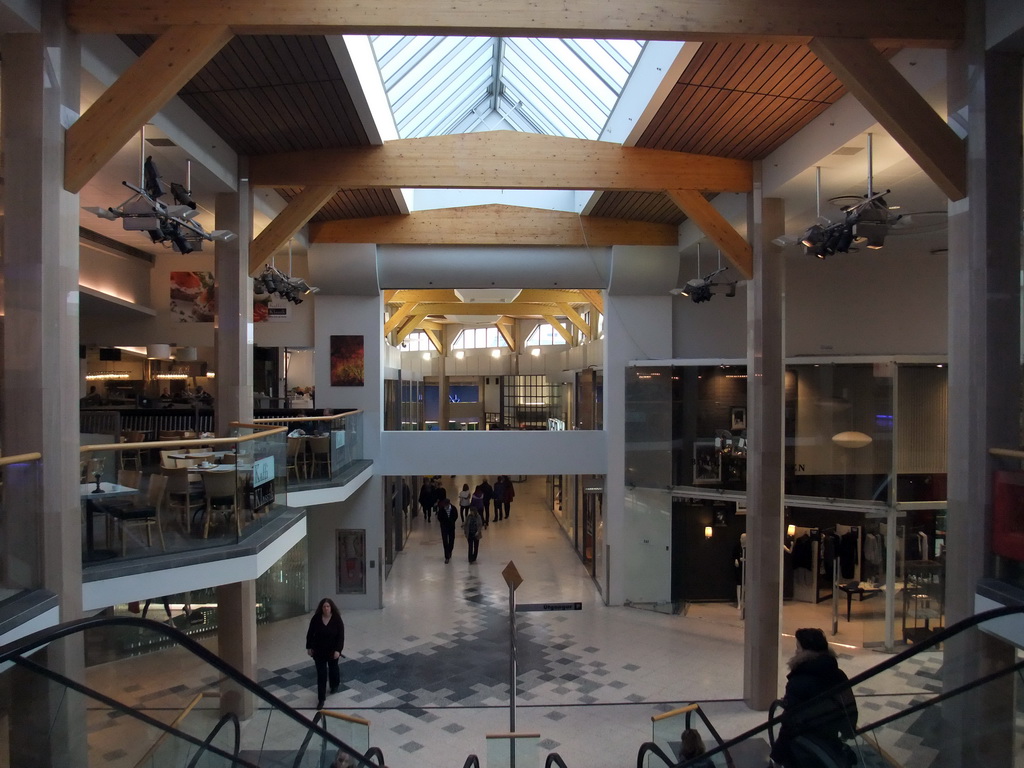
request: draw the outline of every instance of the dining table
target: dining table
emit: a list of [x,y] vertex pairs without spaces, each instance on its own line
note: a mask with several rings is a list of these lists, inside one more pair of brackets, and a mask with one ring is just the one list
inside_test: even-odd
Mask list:
[[114,498],[123,497],[139,493],[138,489],[110,482],[101,482],[97,493],[95,481],[80,484],[80,495],[85,503],[86,513],[86,550],[83,557],[84,562],[94,562],[109,559],[116,556],[116,551],[109,549],[100,549],[95,546],[94,533],[94,518],[97,513],[106,514],[102,507],[103,502]]

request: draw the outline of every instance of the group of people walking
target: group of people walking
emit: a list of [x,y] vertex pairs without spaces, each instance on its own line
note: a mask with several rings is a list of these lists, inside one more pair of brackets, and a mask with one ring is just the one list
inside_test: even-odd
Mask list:
[[511,504],[515,496],[514,487],[509,477],[504,475],[498,477],[492,487],[486,476],[471,492],[468,483],[464,483],[457,495],[458,511],[439,477],[424,479],[418,495],[418,503],[428,524],[436,513],[440,529],[445,561],[449,563],[453,551],[457,524],[461,523],[463,532],[467,540],[469,563],[476,562],[482,531],[490,526],[492,501],[494,506],[494,521],[509,518]]

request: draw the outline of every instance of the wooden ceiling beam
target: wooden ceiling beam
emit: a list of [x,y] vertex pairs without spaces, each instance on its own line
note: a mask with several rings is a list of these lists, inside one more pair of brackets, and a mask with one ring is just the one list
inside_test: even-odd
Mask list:
[[514,322],[512,318],[502,318],[496,324],[496,328],[512,352],[518,351],[514,336]]
[[310,241],[316,243],[430,244],[435,245],[524,245],[594,247],[621,245],[675,245],[679,236],[674,225],[584,216],[572,213],[504,205],[482,205],[422,211],[409,214],[315,222],[310,225]]
[[400,289],[395,291],[385,292],[391,294],[391,298],[385,297],[385,303],[392,302],[410,302],[414,303],[423,302],[454,302],[458,300],[453,289]]
[[271,3],[212,3],[207,0],[176,0],[172,3],[155,0],[69,0],[67,22],[78,33],[133,34],[158,34],[171,25],[224,24],[241,34],[372,34],[547,37],[706,41],[735,40],[801,44],[816,36],[869,38],[889,46],[950,47],[963,38],[963,0],[860,0],[854,8],[845,0],[806,0],[774,5],[767,11],[762,0],[690,0],[668,4],[662,0],[637,0],[628,4],[609,5],[606,0],[578,0],[572,3],[538,3],[533,0],[506,0],[498,5],[474,0],[418,0],[413,14],[404,0],[383,0],[371,4],[354,0],[293,0]]
[[539,315],[543,313],[552,313],[555,309],[554,304],[526,302],[498,303],[488,303],[480,302],[466,303],[454,302],[450,303],[439,302],[419,304],[415,312],[422,312],[432,315],[470,315],[477,316],[513,314],[518,315]]
[[386,304],[393,302],[395,300],[395,296],[400,292],[394,289],[382,290],[383,303]]
[[572,337],[569,331],[552,315],[544,315],[543,319],[547,322],[560,334],[567,344],[572,345]]
[[328,186],[323,187],[308,186],[303,188],[252,242],[249,251],[249,273],[252,274],[280,248],[284,246],[338,191],[338,187]]
[[510,131],[492,131],[389,141],[379,146],[296,151],[256,156],[250,159],[250,181],[255,186],[287,187],[308,185],[332,185],[352,189],[411,188],[530,189],[641,191],[660,191],[668,189],[696,189],[708,191],[748,192],[752,186],[752,165],[748,161],[664,150],[621,146],[617,144]]
[[604,315],[603,302],[603,297],[600,292],[601,291],[590,289],[581,289],[580,292],[586,299],[600,314]]
[[424,313],[418,313],[411,316],[397,332],[396,337],[396,344],[401,344],[410,333],[418,328],[426,316]]
[[387,335],[399,327],[411,314],[418,306],[418,302],[409,302],[399,307],[384,324],[384,334]]
[[590,327],[588,325],[574,308],[569,305],[564,303],[559,303],[559,307],[565,315],[568,320],[578,329],[583,336],[589,338],[591,333]]
[[831,71],[943,192],[954,202],[967,196],[967,152],[966,143],[882,54],[867,41],[816,38],[809,43],[810,49]]
[[423,327],[422,329],[429,340],[439,354],[444,356],[445,352],[444,346],[434,329]]
[[666,192],[670,198],[721,251],[733,265],[744,279],[751,279],[753,275],[753,259],[751,246],[714,207],[699,191],[677,189]]
[[78,193],[93,177],[105,165],[194,77],[233,36],[227,25],[204,24],[200,26],[168,26],[159,37],[66,131],[64,188],[71,193]]

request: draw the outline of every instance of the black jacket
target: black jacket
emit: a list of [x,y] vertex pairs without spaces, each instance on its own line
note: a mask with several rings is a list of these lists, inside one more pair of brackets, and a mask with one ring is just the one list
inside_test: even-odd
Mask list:
[[856,726],[857,716],[856,705],[851,694],[823,697],[823,693],[849,680],[839,667],[836,658],[830,653],[816,653],[804,651],[787,678],[786,690],[782,703],[785,710],[771,759],[786,766],[791,757],[790,744],[796,736],[805,734],[829,741],[837,741]]
[[328,625],[323,623],[320,612],[311,617],[306,639],[306,649],[312,651],[313,658],[326,660],[332,658],[334,652],[343,653],[345,634],[344,623],[339,615],[333,613]]
[[440,526],[454,534],[457,522],[459,518],[459,512],[450,502],[445,501],[438,506],[436,513],[437,519]]

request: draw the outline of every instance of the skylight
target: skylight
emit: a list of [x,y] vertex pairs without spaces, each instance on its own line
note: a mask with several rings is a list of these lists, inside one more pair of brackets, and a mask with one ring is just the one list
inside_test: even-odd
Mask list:
[[597,140],[643,48],[643,42],[627,40],[565,40],[561,39],[376,36],[370,38],[401,139],[501,129]]

